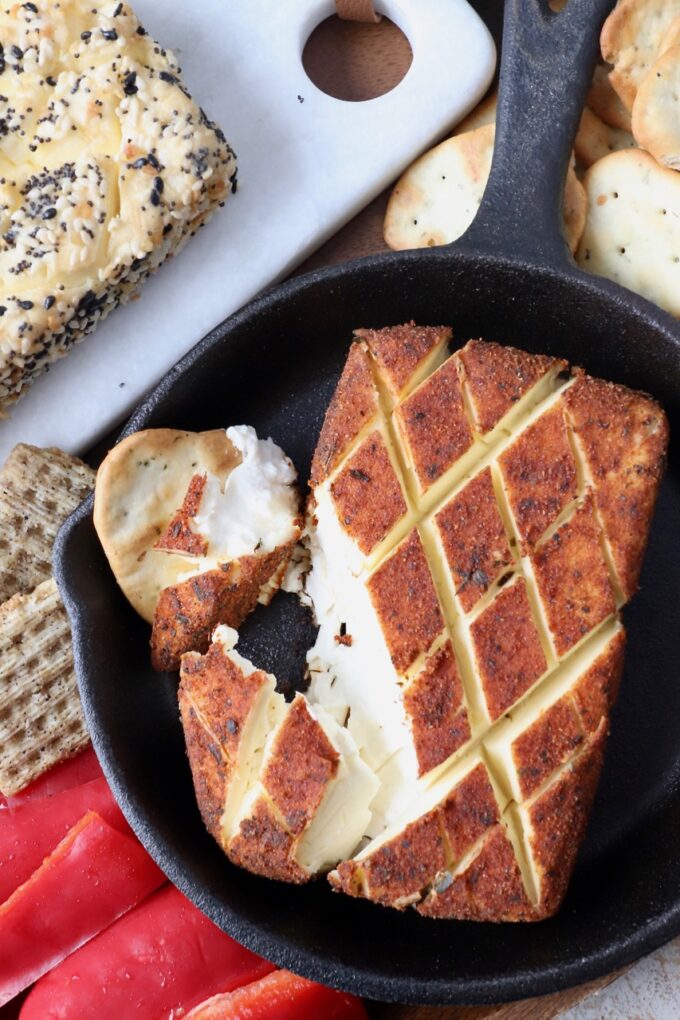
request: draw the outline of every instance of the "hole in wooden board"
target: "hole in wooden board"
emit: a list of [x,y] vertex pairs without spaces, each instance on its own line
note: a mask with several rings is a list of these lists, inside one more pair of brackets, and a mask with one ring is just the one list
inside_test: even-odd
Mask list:
[[321,22],[311,34],[303,51],[303,66],[310,80],[323,92],[340,100],[357,102],[372,99],[391,91],[404,78],[412,63],[412,51],[408,40],[401,30],[385,16],[376,24],[343,21],[335,15]]

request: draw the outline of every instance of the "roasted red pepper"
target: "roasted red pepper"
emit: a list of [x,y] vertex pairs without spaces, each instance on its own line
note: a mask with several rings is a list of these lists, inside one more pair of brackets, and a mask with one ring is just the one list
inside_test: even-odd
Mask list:
[[230,993],[218,995],[200,1005],[190,1012],[185,1020],[367,1020],[366,1010],[361,1001],[354,996],[333,990],[280,969],[258,981]]
[[30,800],[35,800],[56,795],[65,790],[87,783],[94,779],[102,777],[102,771],[94,751],[91,747],[73,757],[56,764],[28,786],[17,793],[6,798],[0,796],[0,800],[4,800],[9,810],[24,804]]
[[244,949],[218,928],[172,886],[168,885],[72,955],[39,981],[24,1003],[20,1020],[135,1020],[167,1020],[220,991],[230,990],[260,978],[272,970],[272,965]]
[[20,886],[0,908],[0,1006],[25,988],[147,896],[164,881],[164,876],[136,840],[114,828],[94,812],[88,812],[73,828],[27,882]]
[[29,801],[15,808],[11,808],[0,815],[0,903],[7,899],[21,883],[26,881],[65,836],[74,824],[90,810],[95,811],[113,827],[130,835],[130,830],[114,800],[104,777],[44,798]]

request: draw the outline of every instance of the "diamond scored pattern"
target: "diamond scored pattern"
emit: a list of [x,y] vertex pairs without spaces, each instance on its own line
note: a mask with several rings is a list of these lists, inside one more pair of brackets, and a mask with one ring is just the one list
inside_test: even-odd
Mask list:
[[[568,822],[548,838],[557,813],[573,808],[575,829],[584,829],[601,760],[608,711],[622,661],[623,631],[615,631],[598,663],[578,678],[578,687],[542,709],[537,692],[552,685],[564,658],[616,612],[616,603],[587,469],[581,462],[564,396],[575,383],[563,371],[566,363],[476,341],[447,359],[410,391],[402,373],[400,400],[393,373],[383,374],[390,333],[385,329],[378,359],[367,346],[380,396],[380,429],[392,451],[380,450],[385,472],[380,485],[383,503],[374,506],[364,534],[346,529],[365,553],[383,540],[383,557],[367,578],[367,587],[403,690],[421,776],[448,762],[478,762],[439,803],[363,859],[341,863],[331,881],[344,891],[398,907],[414,902],[423,914],[484,919],[533,919],[555,910],[564,892],[578,844],[567,839]],[[486,752],[487,738],[528,699],[535,715],[511,742],[508,755]],[[348,486],[347,476],[363,456],[370,437],[344,463],[331,487],[339,513],[338,491]],[[487,791],[473,808],[459,813],[469,787],[477,783]],[[404,539],[396,528],[397,506],[402,532],[405,507],[411,515],[411,529]],[[434,481],[440,483],[434,507],[427,492]],[[464,831],[453,841],[445,820]],[[465,456],[463,475],[455,465]],[[534,408],[529,397],[540,391]]]

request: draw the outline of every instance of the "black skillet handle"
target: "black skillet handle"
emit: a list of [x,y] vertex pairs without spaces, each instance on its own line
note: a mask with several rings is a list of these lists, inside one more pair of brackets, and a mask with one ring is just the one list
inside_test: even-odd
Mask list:
[[489,181],[476,219],[454,248],[524,258],[563,265],[570,257],[563,234],[562,207],[564,179],[583,104],[598,53],[600,28],[614,0],[569,0],[564,11],[552,12],[546,0],[506,0],[495,146]]

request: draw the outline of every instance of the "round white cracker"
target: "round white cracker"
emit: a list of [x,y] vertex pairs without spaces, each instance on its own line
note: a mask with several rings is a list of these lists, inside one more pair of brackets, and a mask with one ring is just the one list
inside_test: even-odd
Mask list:
[[178,576],[187,572],[193,562],[185,556],[150,551],[182,503],[192,476],[206,472],[217,476],[223,483],[241,459],[223,429],[197,433],[168,429],[150,429],[133,434],[111,450],[99,468],[95,488],[94,525],[117,581],[132,606],[151,624],[160,590],[177,583]]
[[636,143],[633,137],[629,132],[611,127],[602,120],[590,109],[586,106],[583,111],[574,145],[575,154],[586,169],[598,160],[613,152],[633,147]]
[[[472,222],[479,207],[489,174],[493,152],[495,124],[488,124],[474,130],[449,138],[423,155],[408,169],[397,183],[389,200],[384,223],[384,234],[387,245],[397,250],[441,245],[452,242],[462,235]],[[576,250],[585,220],[585,194],[570,165],[566,180],[564,204],[565,236],[572,252]]]
[[637,91],[657,56],[664,39],[673,21],[680,13],[680,0],[620,0],[604,23],[600,39],[602,58],[613,66],[608,78],[627,109],[631,112]]
[[584,176],[588,205],[586,225],[576,256],[577,261],[584,269],[613,280],[653,301],[674,315],[680,315],[680,175],[659,165],[651,155],[639,148],[611,154],[594,164]]
[[652,154],[662,165],[680,170],[680,45],[669,49],[657,60],[639,88],[633,108],[633,131],[638,144]]

